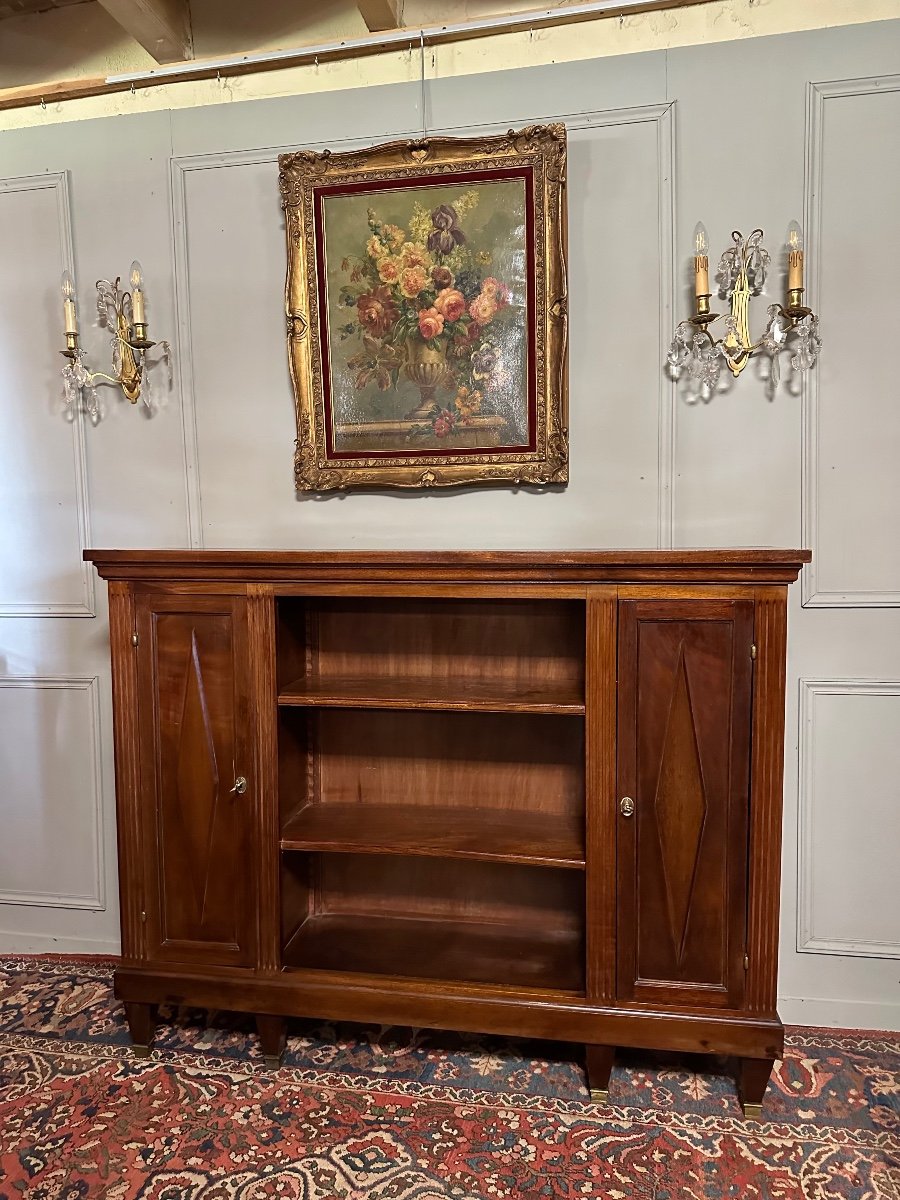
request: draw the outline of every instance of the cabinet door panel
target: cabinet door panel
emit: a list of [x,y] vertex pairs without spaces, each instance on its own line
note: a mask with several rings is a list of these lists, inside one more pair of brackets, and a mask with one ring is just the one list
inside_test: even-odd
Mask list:
[[625,601],[620,609],[618,720],[618,795],[634,799],[634,816],[619,815],[617,846],[619,884],[617,985],[620,998],[670,1003],[738,1007],[743,995],[746,910],[748,796],[750,753],[752,605],[751,600]]
[[152,959],[225,965],[251,965],[255,948],[255,920],[248,887],[254,861],[251,794],[233,791],[237,777],[250,775],[246,689],[246,604],[242,598],[138,596],[136,604],[139,639],[139,699],[144,737],[142,748],[142,793],[147,891],[148,948]]

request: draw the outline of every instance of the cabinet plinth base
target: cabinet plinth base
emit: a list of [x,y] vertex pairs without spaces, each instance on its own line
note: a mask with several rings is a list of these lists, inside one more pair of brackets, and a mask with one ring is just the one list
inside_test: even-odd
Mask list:
[[[576,994],[461,987],[438,982],[397,979],[381,981],[370,975],[297,969],[277,976],[249,978],[245,972],[203,974],[166,967],[127,967],[115,972],[115,995],[126,1003],[167,1004],[250,1013],[279,1013],[272,1021],[287,1017],[405,1026],[585,1043],[601,1051],[615,1047],[722,1054],[753,1061],[781,1057],[784,1029],[777,1016],[649,1010],[613,1004],[595,1004]],[[590,1085],[601,1086],[602,1076]]]

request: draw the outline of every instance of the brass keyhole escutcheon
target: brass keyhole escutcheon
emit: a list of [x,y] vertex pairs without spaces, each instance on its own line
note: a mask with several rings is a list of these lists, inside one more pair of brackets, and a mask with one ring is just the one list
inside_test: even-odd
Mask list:
[[247,790],[247,782],[246,778],[242,776],[238,776],[233,786],[230,790],[231,794],[243,795]]
[[629,796],[626,796],[621,799],[619,804],[620,812],[624,817],[630,817],[634,814],[635,806],[633,799]]

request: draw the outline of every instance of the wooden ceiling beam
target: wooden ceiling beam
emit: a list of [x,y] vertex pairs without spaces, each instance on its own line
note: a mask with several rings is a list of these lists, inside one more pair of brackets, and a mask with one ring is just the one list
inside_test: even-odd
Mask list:
[[399,28],[401,24],[401,0],[358,0],[357,6],[370,32],[379,32]]
[[192,60],[194,56],[191,29],[189,0],[98,0],[102,7],[160,64]]
[[[296,48],[286,53],[247,55],[228,60],[198,60],[186,65],[103,78],[59,80],[0,90],[0,111],[124,92],[135,87],[140,90],[179,83],[256,74],[307,66],[324,62],[346,61],[408,48],[408,33],[399,31],[383,39],[370,35],[358,39]],[[423,33],[428,47],[466,42],[474,39],[530,29],[548,29],[615,17],[625,10],[631,14],[708,5],[715,0],[609,0],[609,14],[588,11],[588,5],[512,14],[507,19],[446,26],[425,26]]]

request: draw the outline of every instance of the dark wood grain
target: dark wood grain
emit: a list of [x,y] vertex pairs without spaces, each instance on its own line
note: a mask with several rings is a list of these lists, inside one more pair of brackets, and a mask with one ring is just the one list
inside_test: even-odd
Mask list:
[[551,933],[565,931],[584,935],[584,881],[582,872],[568,869],[463,859],[320,853],[306,855],[285,852],[284,859],[305,858],[315,867],[312,898],[309,910],[312,914],[335,913],[455,922],[489,923]]
[[[742,1060],[742,1089],[751,1107],[784,1043],[775,1009],[785,670],[785,587],[809,556],[804,550],[517,552],[513,553],[88,551],[110,584],[123,963],[114,980],[139,1044],[149,1043],[153,1004],[184,1004],[257,1013],[267,1049],[276,1054],[287,1015],[579,1040],[590,1046],[594,1083],[606,1075],[615,1045],[732,1054]],[[638,803],[634,819],[620,817],[617,803],[625,791]],[[229,792],[238,773],[249,780],[245,797]]]
[[750,1011],[774,1016],[776,1009],[780,891],[784,751],[784,700],[786,667],[787,605],[784,589],[769,588],[756,591],[755,634],[758,655],[754,665],[753,749],[751,769],[749,882],[747,948],[748,960],[747,1000]]
[[615,1046],[588,1044],[585,1048],[585,1064],[587,1081],[592,1100],[606,1102],[611,1073],[615,1060]]
[[[136,596],[140,722],[143,729],[141,774],[144,829],[148,955],[158,960],[201,961],[247,966],[255,962],[257,933],[256,907],[249,902],[255,888],[254,739],[250,737],[246,632],[246,601],[236,598],[143,596]],[[248,778],[248,790],[243,796],[232,791],[237,776]]]
[[618,818],[619,883],[618,934],[619,995],[737,1007],[743,993],[750,741],[752,601],[702,600],[625,601],[621,603],[619,655],[619,794],[633,799],[634,814]]
[[584,964],[583,941],[576,930],[527,929],[521,925],[350,914],[323,914],[307,919],[284,950],[285,966],[430,979],[442,979],[579,992],[583,990]]
[[452,680],[373,675],[349,677],[330,677],[314,676],[296,681],[281,691],[277,702],[283,706],[421,709],[440,711],[463,711],[543,713],[553,715],[583,715],[585,707],[582,689],[550,684],[527,687],[515,681],[497,680]]
[[284,816],[308,802],[384,804],[413,803],[419,806],[516,809],[570,817],[584,818],[584,721],[559,719],[553,715],[506,713],[284,708],[280,714],[280,756],[298,760],[281,777]]
[[612,1000],[616,991],[616,698],[616,648],[617,608],[615,588],[591,588],[587,608],[586,647],[586,772],[585,805],[586,820],[587,994],[595,1000]]
[[500,596],[492,600],[428,598],[334,597],[294,601],[285,599],[279,603],[279,660],[299,671],[299,677],[282,685],[279,702],[285,706],[342,707],[555,713],[581,715],[584,710],[584,604],[577,601],[507,599]]
[[260,1048],[267,1066],[271,1069],[275,1069],[281,1065],[281,1058],[286,1044],[287,1026],[286,1020],[282,1017],[258,1013],[256,1017],[257,1032],[260,1042]]
[[759,1116],[774,1064],[774,1059],[770,1057],[760,1059],[746,1057],[741,1060],[738,1084],[740,1098],[746,1116],[758,1118]]
[[647,1005],[600,1005],[556,990],[515,988],[499,985],[405,978],[303,969],[265,978],[246,972],[207,969],[121,968],[115,976],[116,997],[125,1000],[160,1000],[168,1004],[307,1017],[450,1029],[650,1049],[780,1058],[785,1047],[781,1022],[744,1013],[712,1012],[687,1006],[656,1009]]
[[583,818],[518,809],[404,804],[319,803],[306,805],[293,815],[282,830],[282,849],[448,857],[584,869],[584,839]]
[[134,718],[138,708],[137,648],[133,642],[136,626],[132,589],[130,583],[114,581],[109,584],[109,615],[113,697],[113,724],[117,802],[117,841],[119,877],[129,885],[121,889],[120,916],[123,962],[140,962],[146,955],[145,895],[143,829],[140,775],[140,723]]
[[133,1046],[138,1057],[146,1057],[149,1053],[153,1041],[157,1019],[157,1004],[137,1001],[125,1001],[124,1006],[126,1019]]
[[249,687],[250,709],[254,726],[251,740],[255,753],[251,804],[255,804],[259,879],[257,911],[259,956],[258,965],[263,972],[280,970],[280,862],[278,854],[281,824],[279,806],[279,760],[277,731],[275,603],[272,587],[266,584],[252,584],[248,586],[247,607],[247,630],[249,661]]
[[102,577],[153,578],[168,580],[236,579],[297,583],[305,579],[358,582],[405,580],[441,582],[456,579],[485,582],[490,580],[564,583],[575,581],[591,583],[614,582],[791,582],[811,555],[809,550],[725,549],[546,551],[331,551],[237,551],[117,550],[91,549],[84,551],[85,560],[94,562]]

